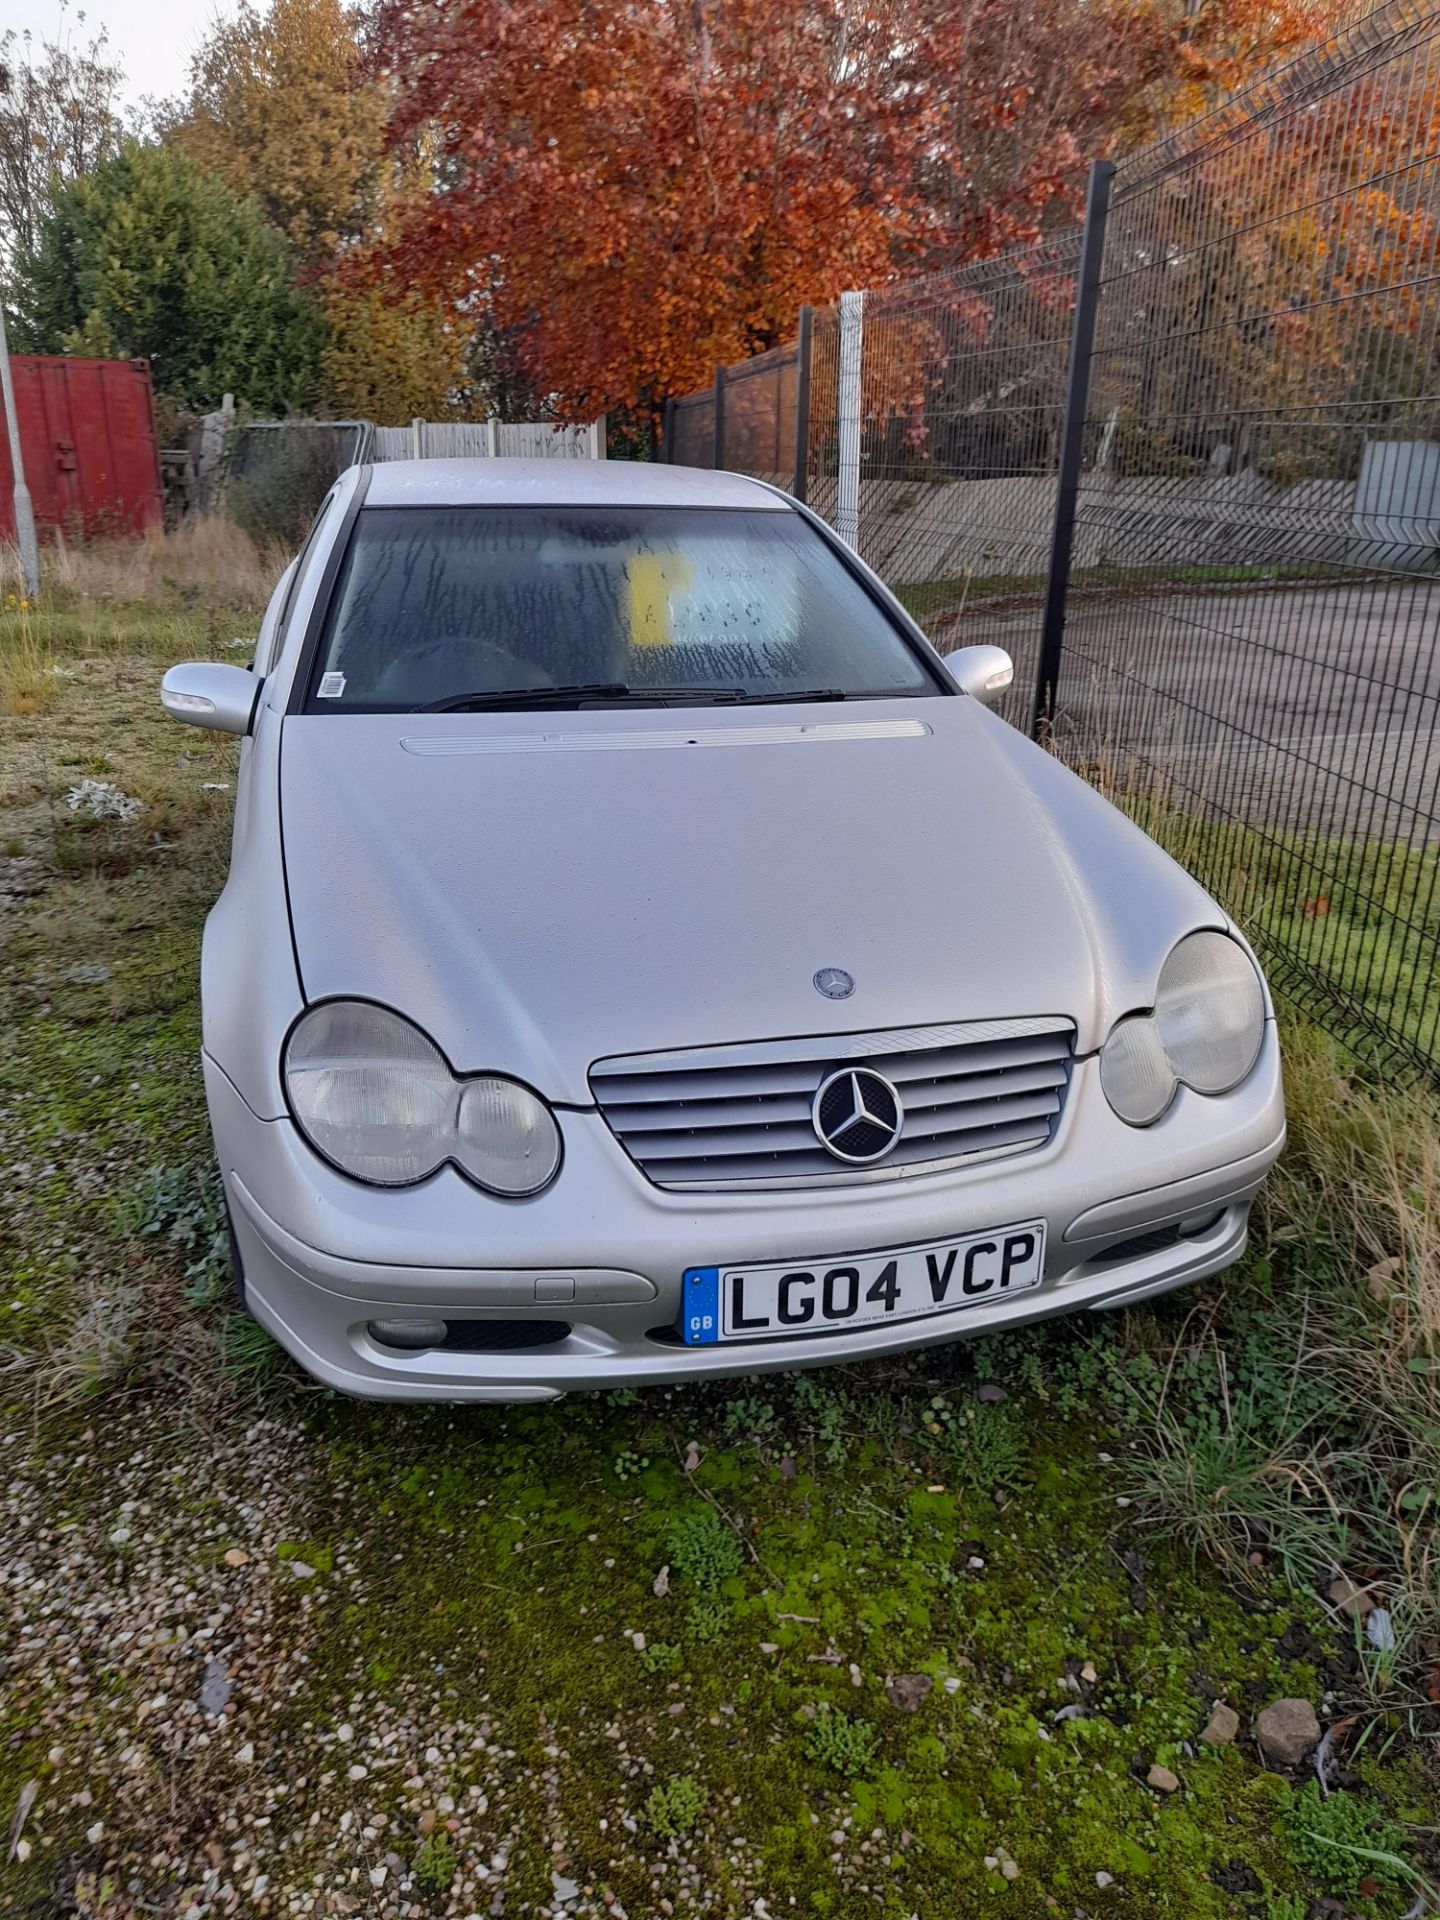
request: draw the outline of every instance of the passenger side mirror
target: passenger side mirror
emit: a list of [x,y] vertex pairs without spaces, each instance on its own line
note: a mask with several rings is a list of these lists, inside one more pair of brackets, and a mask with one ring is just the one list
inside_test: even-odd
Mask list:
[[986,705],[992,705],[1013,684],[1014,666],[1011,656],[1001,648],[991,645],[977,645],[960,649],[944,656],[944,665],[962,691],[971,695]]
[[166,712],[181,722],[235,735],[247,734],[262,683],[253,673],[236,666],[212,662],[191,662],[170,667],[162,679],[161,698]]

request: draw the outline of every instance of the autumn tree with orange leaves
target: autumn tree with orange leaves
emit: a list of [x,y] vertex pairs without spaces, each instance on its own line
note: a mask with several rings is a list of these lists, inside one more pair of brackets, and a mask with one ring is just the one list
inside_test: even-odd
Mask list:
[[1072,208],[1088,156],[1153,129],[1309,30],[1316,16],[1307,0],[1211,0],[1196,9],[1166,0],[564,0],[451,0],[425,8],[383,0],[376,22],[377,59],[395,100],[388,136],[399,145],[424,137],[437,157],[431,187],[397,213],[382,244],[357,261],[357,277],[400,298],[423,290],[494,331],[534,385],[572,414],[652,407],[660,397],[705,383],[714,366],[773,344],[793,327],[799,306],[906,271],[972,259],[1034,236]]

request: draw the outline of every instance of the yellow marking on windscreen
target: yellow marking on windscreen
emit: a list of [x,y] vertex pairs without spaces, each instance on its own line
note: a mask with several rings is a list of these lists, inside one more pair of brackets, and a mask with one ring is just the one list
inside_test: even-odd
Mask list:
[[636,648],[673,645],[671,619],[671,596],[688,590],[692,583],[693,571],[690,561],[678,552],[663,554],[632,554],[626,564],[628,629],[630,645]]

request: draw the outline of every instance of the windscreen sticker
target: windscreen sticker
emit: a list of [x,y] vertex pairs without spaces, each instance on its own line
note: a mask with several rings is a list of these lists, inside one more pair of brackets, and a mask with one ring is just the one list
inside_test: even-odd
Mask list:
[[626,562],[628,597],[628,638],[632,648],[669,646],[673,644],[672,613],[674,597],[686,593],[693,584],[693,568],[684,554],[670,553],[633,553]]
[[346,683],[345,675],[339,671],[327,671],[322,675],[317,696],[321,699],[339,699],[343,697]]

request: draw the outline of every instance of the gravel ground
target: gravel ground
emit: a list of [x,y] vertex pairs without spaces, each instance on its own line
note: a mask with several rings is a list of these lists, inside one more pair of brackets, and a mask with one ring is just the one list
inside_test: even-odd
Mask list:
[[[627,1907],[602,1879],[582,1877],[564,1788],[574,1757],[563,1729],[544,1720],[517,1735],[474,1682],[485,1652],[423,1676],[335,1671],[336,1618],[368,1605],[367,1579],[342,1543],[313,1567],[295,1549],[316,1521],[315,1436],[302,1425],[261,1418],[176,1458],[176,1434],[155,1445],[153,1414],[135,1420],[124,1406],[102,1435],[86,1426],[77,1451],[30,1457],[31,1431],[15,1426],[2,1439],[17,1468],[5,1487],[1,1559],[7,1652],[3,1669],[11,1754],[27,1754],[11,1859],[58,1889],[57,1911],[88,1915],[357,1914],[389,1920],[506,1913],[626,1916]],[[641,1715],[616,1713],[587,1739],[608,1756],[609,1811],[590,1823],[580,1854],[651,1884],[642,1912],[767,1913],[752,1847],[737,1833],[724,1847],[724,1892],[681,1837],[639,1845],[657,1738],[673,1741],[686,1708],[673,1681]],[[884,1835],[852,1837],[840,1815],[830,1858],[842,1883],[857,1884]],[[551,1899],[533,1898],[548,1876]]]

